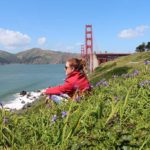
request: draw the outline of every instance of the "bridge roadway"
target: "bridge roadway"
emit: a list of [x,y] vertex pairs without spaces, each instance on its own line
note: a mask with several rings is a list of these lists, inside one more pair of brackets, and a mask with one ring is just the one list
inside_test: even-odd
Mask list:
[[99,54],[96,54],[97,60],[98,58],[98,63],[100,64],[108,61],[113,60],[119,57],[124,56],[131,55],[128,53],[103,53]]
[[113,60],[119,57],[124,56],[130,55],[130,53],[102,53],[98,54],[93,54],[93,61],[92,63],[91,57],[87,57],[89,58],[87,62],[90,70],[91,72],[102,63],[106,63],[105,62]]

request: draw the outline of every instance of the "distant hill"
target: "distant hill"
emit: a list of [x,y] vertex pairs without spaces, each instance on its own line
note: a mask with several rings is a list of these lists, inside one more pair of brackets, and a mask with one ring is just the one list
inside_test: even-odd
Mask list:
[[63,52],[47,50],[43,50],[39,48],[33,48],[22,52],[20,52],[16,54],[12,54],[4,51],[0,51],[0,64],[9,63],[17,63],[34,64],[56,64],[65,63],[67,59],[74,57],[78,57],[79,59],[80,55],[79,54]]
[[0,50],[0,64],[4,64],[15,63],[19,63],[20,61],[15,54],[12,54],[8,52]]

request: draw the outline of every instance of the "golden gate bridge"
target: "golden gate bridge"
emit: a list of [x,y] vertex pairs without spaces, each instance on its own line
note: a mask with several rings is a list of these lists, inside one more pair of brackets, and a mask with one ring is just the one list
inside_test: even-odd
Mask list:
[[85,26],[85,44],[83,45],[81,45],[81,57],[85,59],[87,63],[87,67],[88,65],[89,67],[90,72],[94,72],[92,71],[102,63],[106,63],[105,62],[113,60],[121,56],[126,56],[131,54],[127,53],[100,53],[96,54],[96,52],[93,52],[93,36],[92,25],[89,25],[89,24]]

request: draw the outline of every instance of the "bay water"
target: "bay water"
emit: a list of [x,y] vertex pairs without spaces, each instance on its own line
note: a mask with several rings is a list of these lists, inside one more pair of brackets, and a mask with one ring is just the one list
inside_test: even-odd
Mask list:
[[50,86],[55,86],[64,82],[65,77],[64,64],[9,64],[7,65],[0,65],[0,102],[4,103],[8,103],[8,102],[13,100],[15,94],[18,93],[19,93],[24,90],[28,92],[40,90],[46,88]]

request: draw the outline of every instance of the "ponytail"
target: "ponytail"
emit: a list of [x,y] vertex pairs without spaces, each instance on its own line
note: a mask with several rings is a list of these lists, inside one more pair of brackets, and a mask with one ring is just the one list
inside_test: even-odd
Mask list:
[[84,74],[86,72],[87,68],[86,60],[82,58],[81,60],[80,58],[80,65],[82,69],[78,71],[82,71]]

